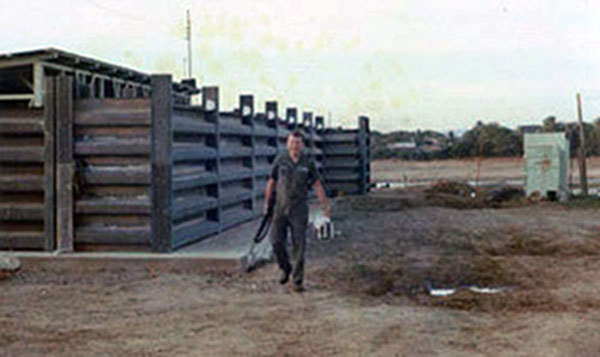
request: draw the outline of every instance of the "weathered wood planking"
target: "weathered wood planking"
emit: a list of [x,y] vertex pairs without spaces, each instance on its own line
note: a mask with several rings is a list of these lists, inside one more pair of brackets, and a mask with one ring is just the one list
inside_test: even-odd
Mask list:
[[152,204],[151,227],[151,243],[154,251],[167,252],[173,250],[173,197],[172,182],[173,154],[175,150],[173,146],[173,128],[172,123],[173,111],[172,80],[170,75],[154,75],[151,79],[152,92],[151,111],[151,126],[152,130],[151,143],[151,200]]
[[152,207],[150,197],[151,173],[151,99],[122,99],[89,99],[79,100],[74,103],[74,159],[77,169],[76,174],[78,189],[73,208],[75,232],[74,244],[81,246],[103,248],[109,246],[150,246],[151,238],[151,215]]
[[15,104],[4,103],[0,110],[0,249],[24,249],[31,250],[50,249],[54,238],[52,214],[54,209],[53,204],[53,158],[48,156],[52,154],[53,142],[51,128],[46,126],[53,123],[52,111],[48,110],[29,109]]

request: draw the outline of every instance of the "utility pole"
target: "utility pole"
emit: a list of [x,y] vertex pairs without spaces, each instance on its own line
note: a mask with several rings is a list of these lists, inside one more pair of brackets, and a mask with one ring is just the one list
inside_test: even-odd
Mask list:
[[585,135],[582,117],[582,113],[581,96],[578,92],[576,96],[577,104],[578,119],[579,135],[580,138],[579,143],[579,148],[578,152],[579,160],[580,183],[582,195],[583,197],[587,197],[588,193],[586,162],[585,136]]
[[187,47],[188,53],[187,59],[188,69],[188,78],[192,78],[192,61],[191,30],[191,26],[190,13],[189,9],[185,11],[187,16],[186,34],[186,38],[188,49]]

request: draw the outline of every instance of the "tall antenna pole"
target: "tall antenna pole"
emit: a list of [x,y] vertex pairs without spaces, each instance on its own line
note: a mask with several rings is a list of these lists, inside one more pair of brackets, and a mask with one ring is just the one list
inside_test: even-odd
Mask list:
[[586,165],[586,148],[584,127],[582,117],[582,110],[581,97],[580,93],[576,93],[577,109],[578,116],[579,138],[579,145],[578,156],[580,179],[580,183],[582,195],[583,197],[587,197],[588,193],[587,172]]
[[188,78],[192,78],[192,65],[191,34],[191,26],[190,13],[189,9],[187,10],[186,11],[187,19],[186,34],[186,38],[188,46],[188,58],[187,62],[188,66]]

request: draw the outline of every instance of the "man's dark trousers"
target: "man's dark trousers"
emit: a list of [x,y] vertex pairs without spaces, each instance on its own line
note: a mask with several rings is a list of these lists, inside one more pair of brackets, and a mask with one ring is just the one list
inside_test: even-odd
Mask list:
[[[285,212],[281,210],[275,210],[272,226],[271,242],[278,262],[279,268],[287,273],[291,273],[294,284],[302,286],[304,273],[304,260],[306,237],[306,232],[308,220],[308,208],[306,204],[299,204]],[[292,248],[292,265],[290,262],[289,256],[286,248],[288,227],[291,232]]]

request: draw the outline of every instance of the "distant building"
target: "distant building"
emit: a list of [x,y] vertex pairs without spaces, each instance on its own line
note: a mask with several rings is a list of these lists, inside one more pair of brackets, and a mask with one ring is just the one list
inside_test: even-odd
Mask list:
[[385,146],[389,149],[411,150],[412,150],[416,149],[417,145],[414,141],[408,141],[406,142],[399,142],[389,143]]

